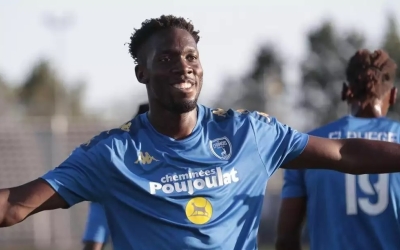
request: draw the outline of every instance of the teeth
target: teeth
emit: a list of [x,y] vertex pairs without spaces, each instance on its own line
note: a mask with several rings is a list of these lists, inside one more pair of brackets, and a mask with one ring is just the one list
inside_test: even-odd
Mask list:
[[181,83],[180,84],[176,84],[172,85],[176,88],[181,89],[188,89],[192,87],[193,85],[190,83]]

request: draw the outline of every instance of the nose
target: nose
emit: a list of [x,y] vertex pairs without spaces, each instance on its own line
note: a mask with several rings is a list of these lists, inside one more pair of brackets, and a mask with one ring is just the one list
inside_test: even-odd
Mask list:
[[171,71],[175,74],[185,75],[189,75],[193,73],[193,70],[191,66],[187,63],[185,59],[181,59],[175,64]]

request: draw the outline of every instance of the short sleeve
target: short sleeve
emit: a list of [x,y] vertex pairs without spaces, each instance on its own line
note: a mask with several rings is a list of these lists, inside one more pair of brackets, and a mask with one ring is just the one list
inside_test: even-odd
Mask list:
[[99,201],[101,198],[104,191],[103,189],[106,184],[104,169],[107,169],[106,165],[110,158],[110,153],[105,145],[100,145],[98,144],[86,151],[82,146],[74,150],[68,158],[56,168],[45,174],[42,178],[51,185],[54,190],[71,206],[82,201]]
[[251,120],[255,135],[256,141],[260,156],[270,176],[282,165],[300,155],[303,151],[307,144],[309,139],[309,134],[301,133],[290,127],[277,121],[277,119],[264,113],[256,112],[251,112]]
[[108,241],[109,235],[108,227],[105,213],[103,208],[99,203],[95,203],[91,202],[90,205],[88,217],[86,225],[86,228],[83,237],[83,242],[88,242],[105,243]]
[[298,170],[286,169],[284,173],[284,182],[281,195],[282,198],[289,198],[302,197],[306,196],[306,189],[304,179],[304,170]]

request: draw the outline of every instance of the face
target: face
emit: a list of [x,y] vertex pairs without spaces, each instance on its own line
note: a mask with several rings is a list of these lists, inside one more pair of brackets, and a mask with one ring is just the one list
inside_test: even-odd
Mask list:
[[138,64],[136,68],[136,74],[139,82],[146,84],[150,103],[157,103],[169,111],[180,114],[191,111],[197,107],[197,100],[201,90],[203,78],[203,72],[199,57],[199,53],[197,49],[197,45],[191,34],[183,29],[171,28],[157,33],[148,40],[143,49],[143,62]]

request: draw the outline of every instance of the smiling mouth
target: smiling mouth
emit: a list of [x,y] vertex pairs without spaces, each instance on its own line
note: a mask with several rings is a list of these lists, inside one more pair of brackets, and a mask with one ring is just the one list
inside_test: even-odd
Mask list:
[[193,83],[189,82],[181,82],[183,83],[172,84],[171,86],[174,88],[181,90],[187,90],[193,87],[194,85]]

